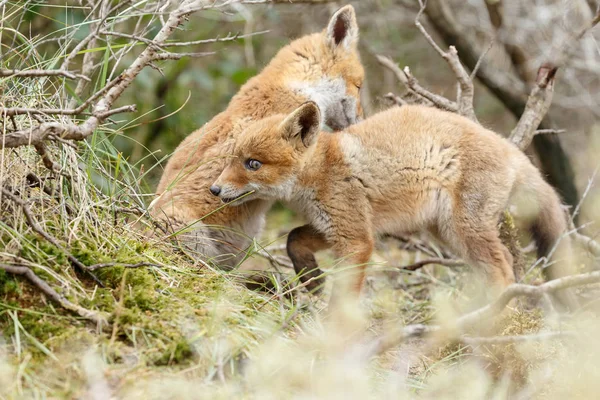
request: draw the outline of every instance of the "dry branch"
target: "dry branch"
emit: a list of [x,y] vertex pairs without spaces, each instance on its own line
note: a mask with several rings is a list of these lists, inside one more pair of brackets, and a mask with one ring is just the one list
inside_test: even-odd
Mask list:
[[73,73],[62,69],[56,70],[30,69],[32,70],[20,70],[0,69],[0,77],[10,77],[33,78],[40,78],[45,77],[58,76],[65,77],[71,79],[81,79],[89,81],[91,80],[88,77],[78,74]]
[[94,274],[89,271],[86,265],[81,262],[75,257],[63,246],[62,246],[58,240],[44,230],[35,219],[31,210],[26,202],[5,188],[1,188],[2,194],[7,197],[21,208],[29,226],[47,241],[62,251],[73,265],[82,272],[86,273],[95,280],[95,282],[101,286],[103,285]]
[[91,311],[71,302],[62,295],[58,293],[43,280],[39,277],[29,268],[25,266],[19,266],[3,264],[0,264],[0,269],[15,275],[21,275],[28,279],[31,283],[39,289],[49,298],[64,308],[77,314],[86,319],[95,322],[100,327],[107,325],[107,316],[102,313]]
[[147,266],[154,267],[160,267],[160,265],[155,263],[143,262],[132,264],[113,262],[108,263],[104,263],[91,265],[86,268],[90,271],[95,271],[99,269],[110,267],[136,268]]
[[[94,95],[78,108],[57,109],[3,108],[4,113],[9,116],[21,114],[43,114],[74,115],[79,114],[94,102],[90,116],[83,122],[78,124],[68,121],[62,121],[44,122],[26,129],[4,132],[0,147],[11,148],[28,145],[38,145],[52,136],[67,140],[83,140],[89,136],[113,113],[135,110],[133,106],[122,107],[115,110],[111,110],[114,103],[145,67],[151,66],[153,61],[160,60],[176,60],[186,56],[194,57],[212,54],[208,52],[196,53],[170,53],[161,51],[166,45],[168,39],[190,14],[196,11],[208,9],[219,9],[231,4],[232,0],[209,4],[199,1],[182,1],[177,8],[172,11],[159,32],[151,39],[143,39],[148,45],[138,56],[129,67],[124,70],[121,74],[103,89]],[[42,70],[20,71],[3,70],[6,76],[32,76],[48,74],[53,75],[60,75],[88,80],[87,76],[82,75],[78,76],[62,70],[46,71]],[[91,56],[84,60],[84,68],[88,74],[91,64]],[[95,39],[89,36],[84,40],[88,46],[95,43]],[[137,40],[143,40],[135,35],[120,34]],[[102,18],[106,18],[107,9],[104,9]],[[100,24],[93,27],[99,32]],[[80,43],[77,48],[84,48]]]
[[404,84],[409,92],[415,94],[427,103],[448,111],[454,112],[458,112],[458,105],[454,102],[442,96],[433,93],[424,88],[420,85],[415,77],[411,74],[410,70],[407,66],[402,70],[390,59],[388,57],[377,55],[377,59],[380,64],[392,71],[400,82]]
[[408,104],[408,103],[399,96],[395,95],[395,94],[391,92],[383,96],[385,99],[389,100],[396,105],[401,106]]
[[493,302],[481,308],[467,314],[450,323],[446,326],[416,324],[397,329],[382,336],[374,341],[369,347],[365,354],[369,357],[382,353],[413,337],[421,337],[432,333],[439,332],[443,329],[449,332],[457,332],[458,336],[455,340],[462,341],[466,339],[465,344],[470,340],[473,344],[473,338],[459,336],[464,332],[482,323],[488,324],[494,317],[498,316],[515,297],[527,297],[537,299],[564,289],[600,282],[600,270],[584,274],[569,276],[547,282],[539,286],[520,284],[512,284]]
[[545,64],[540,67],[537,74],[536,85],[532,90],[527,102],[523,113],[516,126],[511,133],[509,139],[522,150],[527,149],[537,131],[538,127],[548,111],[552,102],[554,83],[554,79],[558,68],[550,64]]
[[424,27],[420,21],[421,17],[426,9],[427,4],[427,0],[419,0],[420,8],[415,19],[415,24],[425,38],[438,53],[448,64],[456,76],[460,89],[457,94],[458,113],[472,120],[477,122],[473,106],[474,88],[472,81],[468,73],[463,66],[458,56],[458,52],[454,46],[449,46],[449,50],[445,52],[440,48]]
[[593,239],[585,235],[578,232],[574,232],[572,236],[574,240],[578,242],[594,256],[596,257],[600,257],[600,244]]
[[547,282],[539,286],[535,286],[522,284],[512,284],[493,302],[482,308],[465,315],[457,320],[456,326],[459,330],[464,331],[473,327],[482,321],[487,321],[491,318],[501,313],[513,298],[524,296],[531,298],[538,299],[547,294],[551,294],[568,288],[600,282],[600,270],[593,272],[569,276]]
[[497,336],[491,337],[473,337],[467,336],[459,338],[460,342],[471,346],[484,345],[492,345],[509,344],[523,342],[528,342],[558,338],[571,337],[575,335],[575,332],[571,331],[559,331],[557,332],[542,332],[534,334],[524,335]]
[[425,259],[406,266],[400,268],[404,270],[415,271],[422,268],[427,265],[436,264],[450,267],[455,266],[461,266],[465,265],[464,261],[460,260],[453,259],[437,258],[432,258],[430,259]]

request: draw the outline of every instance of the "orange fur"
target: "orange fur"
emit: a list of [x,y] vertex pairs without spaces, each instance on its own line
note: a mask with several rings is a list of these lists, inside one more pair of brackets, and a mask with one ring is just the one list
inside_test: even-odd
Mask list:
[[283,48],[279,52],[260,74],[249,80],[232,99],[227,109],[185,139],[176,150],[166,166],[157,189],[158,196],[151,205],[150,212],[156,218],[165,222],[172,232],[191,226],[190,232],[179,236],[187,245],[206,257],[210,257],[223,267],[232,267],[238,262],[243,251],[249,244],[252,238],[260,234],[265,214],[272,203],[261,200],[250,202],[241,207],[226,207],[219,210],[221,203],[209,193],[208,187],[222,171],[235,146],[236,138],[246,124],[272,115],[289,112],[311,98],[321,101],[328,111],[324,118],[326,123],[335,128],[344,128],[362,114],[358,91],[365,75],[356,49],[358,32],[353,6],[346,6],[336,12],[323,32],[309,35],[296,40]]
[[[337,134],[318,133],[318,118],[309,118],[320,113],[315,103],[307,103],[287,116],[272,116],[247,127],[240,136],[233,158],[215,183],[231,199],[252,189],[251,198],[283,199],[306,216],[310,224],[291,231],[288,243],[288,252],[298,273],[310,271],[302,280],[320,275],[312,253],[331,246],[337,257],[346,257],[345,263],[358,266],[344,290],[360,291],[365,265],[372,254],[374,235],[378,233],[398,234],[426,230],[441,240],[478,270],[483,272],[497,288],[503,288],[515,280],[510,254],[500,240],[497,225],[502,211],[515,199],[527,199],[529,215],[540,250],[546,254],[565,230],[566,224],[557,195],[523,153],[506,139],[458,115],[423,106],[405,106],[380,113]],[[251,171],[243,166],[248,158],[263,162],[259,170]],[[564,256],[569,253],[569,243],[565,239],[560,247]],[[312,282],[310,287],[315,289],[319,282]]]

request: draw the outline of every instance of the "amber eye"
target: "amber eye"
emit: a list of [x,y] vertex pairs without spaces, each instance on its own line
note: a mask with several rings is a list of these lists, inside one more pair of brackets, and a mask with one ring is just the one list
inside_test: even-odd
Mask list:
[[247,159],[245,162],[245,168],[251,171],[255,171],[261,168],[262,164],[263,163],[255,159]]

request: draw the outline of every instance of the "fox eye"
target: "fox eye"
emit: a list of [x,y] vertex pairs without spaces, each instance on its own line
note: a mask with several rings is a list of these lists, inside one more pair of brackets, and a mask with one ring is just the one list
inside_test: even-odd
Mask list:
[[253,171],[255,171],[259,169],[262,165],[262,162],[259,161],[255,159],[248,159],[245,161],[245,165],[246,169]]

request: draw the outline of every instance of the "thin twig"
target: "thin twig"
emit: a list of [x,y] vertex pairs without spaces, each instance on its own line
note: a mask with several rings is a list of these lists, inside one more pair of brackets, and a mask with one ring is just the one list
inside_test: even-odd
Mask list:
[[435,258],[425,259],[406,266],[400,268],[404,270],[415,271],[427,265],[436,264],[450,267],[457,266],[463,266],[465,265],[464,261],[460,260],[453,259]]
[[399,96],[391,92],[390,92],[383,96],[383,97],[388,100],[389,100],[393,103],[399,106],[407,105],[408,103],[403,99]]
[[140,262],[135,264],[131,264],[114,262],[108,263],[103,263],[87,266],[87,270],[91,271],[95,271],[99,269],[110,267],[138,268],[146,266],[155,267],[161,267],[161,265],[155,263],[145,262]]
[[475,337],[465,336],[458,339],[461,343],[473,346],[480,345],[490,345],[509,344],[523,342],[527,342],[567,337],[573,337],[576,333],[572,331],[561,331],[557,332],[542,332],[533,334],[525,335],[496,336],[492,337]]
[[37,222],[33,216],[33,214],[26,202],[5,188],[1,188],[2,194],[10,199],[11,201],[20,206],[29,225],[32,229],[46,240],[59,249],[66,255],[70,262],[76,266],[80,271],[88,274],[101,286],[103,286],[102,282],[93,274],[87,270],[87,266],[81,262],[68,251],[65,247],[60,244],[58,240],[44,230]]
[[153,56],[153,60],[178,60],[186,57],[190,57],[195,58],[208,56],[216,54],[216,52],[194,52],[180,53],[162,52],[164,53],[159,53]]
[[420,21],[420,19],[426,8],[427,4],[427,0],[419,0],[420,8],[415,19],[415,24],[421,33],[429,43],[448,64],[454,73],[459,84],[460,91],[456,101],[458,105],[458,113],[476,122],[477,120],[474,110],[473,102],[474,96],[474,88],[473,83],[468,73],[461,63],[455,46],[450,46],[447,52],[443,51],[427,31]]
[[56,76],[60,76],[65,77],[71,79],[81,79],[89,81],[91,80],[87,77],[79,74],[77,74],[64,70],[46,70],[34,69],[28,70],[4,69],[0,69],[0,77],[9,77],[32,78],[36,78]]

